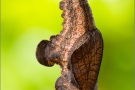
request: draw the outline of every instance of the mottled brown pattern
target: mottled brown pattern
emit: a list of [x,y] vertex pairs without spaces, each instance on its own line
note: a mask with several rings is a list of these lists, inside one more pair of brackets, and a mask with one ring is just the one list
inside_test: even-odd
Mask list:
[[65,19],[64,20],[62,24],[63,25],[63,29],[60,33],[59,35],[53,36],[50,37],[50,41],[44,40],[43,40],[38,44],[36,52],[36,56],[39,63],[46,66],[52,66],[56,63],[57,64],[62,68],[61,75],[56,82],[55,86],[56,90],[96,90],[97,86],[96,84],[100,66],[102,57],[103,49],[103,42],[101,34],[96,27],[94,23],[94,19],[93,19],[91,10],[87,2],[87,0],[62,0],[60,3],[60,9],[64,11],[63,12],[61,16]]
[[[72,68],[75,79],[79,85],[81,90],[93,90],[97,80],[98,75],[101,62],[102,58],[103,48],[103,43],[101,35],[99,31],[97,30],[93,31],[88,32],[92,34],[89,34],[89,38],[79,49],[75,50],[71,58],[71,60]],[[82,56],[82,57],[79,56],[83,55]]]

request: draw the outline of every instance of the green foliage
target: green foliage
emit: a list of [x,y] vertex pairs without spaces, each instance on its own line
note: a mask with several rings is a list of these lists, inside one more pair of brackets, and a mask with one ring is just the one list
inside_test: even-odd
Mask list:
[[[2,16],[1,20],[2,24],[1,36],[2,58],[1,64],[2,70],[2,76],[1,80],[2,84],[1,90],[54,90],[55,81],[60,75],[60,70],[59,66],[55,65],[56,66],[50,68],[42,66],[36,61],[35,54],[36,47],[39,42],[43,39],[48,39],[52,35],[58,34],[62,30],[62,26],[61,24],[63,20],[61,16],[62,11],[59,8],[59,4],[60,0],[6,0],[2,0]],[[104,39],[104,52],[102,64],[99,76],[99,90],[133,90],[133,54],[134,20],[134,14],[133,10],[134,4],[134,0],[89,0],[93,13],[93,14],[97,28],[101,31]]]

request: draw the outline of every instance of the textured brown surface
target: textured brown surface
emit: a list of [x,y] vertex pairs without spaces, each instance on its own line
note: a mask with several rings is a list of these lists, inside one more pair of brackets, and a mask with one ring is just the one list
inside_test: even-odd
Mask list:
[[64,11],[63,12],[61,16],[64,18],[64,22],[61,24],[63,25],[63,29],[60,33],[59,35],[53,36],[50,37],[50,41],[44,40],[39,43],[36,52],[36,56],[40,64],[47,66],[53,66],[55,63],[61,66],[62,70],[61,75],[58,79],[55,86],[57,90],[94,90],[95,84],[96,84],[100,66],[102,57],[103,46],[102,37],[99,31],[96,29],[92,15],[91,10],[87,2],[87,0],[62,0],[60,3],[60,9]]
[[91,33],[89,39],[80,47],[78,48],[80,49],[75,50],[71,58],[72,69],[75,79],[79,85],[81,90],[93,90],[96,82],[97,80],[98,75],[100,67],[102,57],[103,49],[103,44],[101,35],[98,30],[93,30],[95,31],[89,32]]

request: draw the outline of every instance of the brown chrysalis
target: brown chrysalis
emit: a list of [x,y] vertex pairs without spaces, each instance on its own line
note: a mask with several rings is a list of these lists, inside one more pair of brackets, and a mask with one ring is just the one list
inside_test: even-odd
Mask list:
[[97,90],[97,86],[96,85],[99,72],[102,58],[103,50],[103,41],[102,36],[98,29],[96,27],[94,23],[94,19],[93,19],[91,10],[88,4],[87,0],[62,0],[60,3],[60,9],[64,11],[63,12],[62,16],[64,19],[63,25],[63,29],[60,33],[59,35],[53,36],[50,37],[50,41],[44,40],[43,40],[38,44],[36,52],[36,57],[40,64],[47,66],[53,66],[55,63],[61,66],[62,70],[61,75],[56,82],[55,86],[56,90]]

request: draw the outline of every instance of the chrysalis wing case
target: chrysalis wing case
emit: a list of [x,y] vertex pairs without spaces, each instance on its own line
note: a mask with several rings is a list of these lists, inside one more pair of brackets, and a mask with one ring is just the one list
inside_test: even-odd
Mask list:
[[96,27],[94,23],[94,20],[92,16],[92,12],[88,4],[87,0],[62,0],[60,3],[60,9],[63,10],[62,17],[64,18],[64,22],[62,23],[63,27],[63,29],[60,33],[59,35],[53,36],[50,37],[50,41],[46,40],[43,40],[38,44],[36,52],[36,57],[39,63],[46,66],[52,66],[56,63],[57,64],[62,68],[61,75],[56,82],[55,86],[56,90],[97,90],[97,85],[96,85],[99,72],[103,53],[103,41],[102,36],[98,29]]

